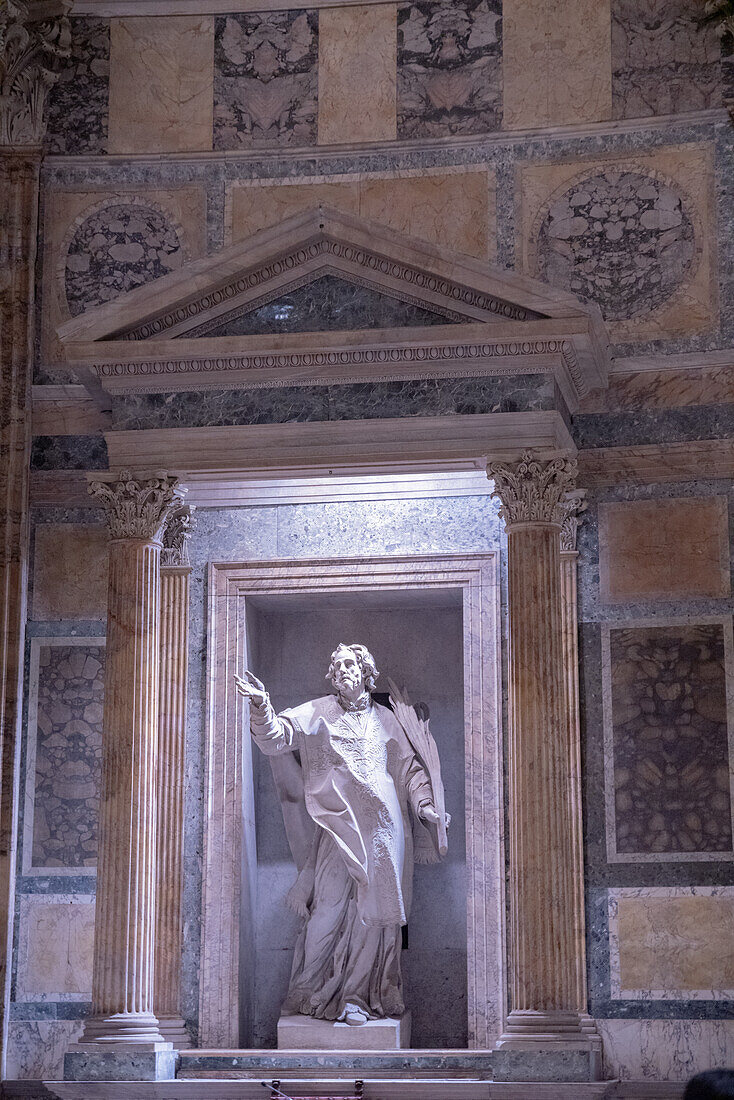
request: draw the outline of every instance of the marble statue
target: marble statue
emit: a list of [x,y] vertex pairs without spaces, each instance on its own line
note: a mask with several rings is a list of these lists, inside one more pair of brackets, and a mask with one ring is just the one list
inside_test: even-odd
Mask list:
[[[300,873],[287,901],[305,920],[295,947],[289,988],[282,1012],[359,1025],[373,1019],[402,1016],[404,1012],[400,959],[402,926],[408,921],[414,862],[436,862],[445,852],[448,817],[443,808],[443,794],[434,743],[425,723],[401,702],[402,724],[391,710],[371,699],[378,673],[371,653],[361,644],[340,645],[333,651],[327,677],[336,691],[275,715],[264,685],[250,672],[235,678],[238,692],[249,700],[251,733],[261,751],[272,758],[289,838]],[[415,750],[426,735],[434,753],[432,772]],[[281,755],[289,758],[288,770],[278,772]],[[298,818],[299,786],[302,793],[302,818]]]

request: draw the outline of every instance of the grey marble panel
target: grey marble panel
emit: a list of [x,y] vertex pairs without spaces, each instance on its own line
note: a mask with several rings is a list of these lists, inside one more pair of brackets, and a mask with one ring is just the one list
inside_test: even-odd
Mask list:
[[293,9],[289,11],[255,12],[218,17],[215,21],[214,116],[214,149],[223,150],[284,145],[306,146],[315,144],[317,132],[318,44],[318,14],[316,10]]
[[573,417],[572,430],[578,448],[608,447],[671,442],[675,441],[729,438],[734,434],[734,403],[671,409],[644,410],[607,414],[593,414],[577,415]]
[[71,469],[90,470],[107,469],[109,464],[106,443],[102,434],[98,435],[34,436],[31,453],[31,469],[38,470]]
[[431,310],[334,275],[324,275],[302,286],[295,288],[254,309],[241,313],[234,312],[221,321],[199,326],[182,334],[187,339],[201,335],[218,336],[251,335],[278,333],[312,332],[429,326],[455,323],[456,319],[438,310]]
[[724,80],[720,41],[713,25],[700,26],[700,12],[687,0],[670,0],[664,4],[656,0],[612,0],[612,91],[614,116],[637,118],[652,115],[665,115],[720,106],[722,100]]
[[394,382],[359,383],[343,385],[284,387],[275,389],[210,391],[117,396],[113,400],[113,428],[121,430],[170,427],[356,420],[420,416],[465,415],[555,409],[559,402],[553,379],[546,375],[518,375],[478,379],[440,379]]
[[106,153],[107,137],[109,88],[110,30],[109,19],[90,17],[72,17],[70,21],[71,31],[71,56],[60,68],[57,81],[51,89],[47,102],[48,122],[46,139],[48,152],[64,155],[101,154]]
[[421,0],[398,7],[398,67],[397,74],[398,138],[438,137],[450,134],[477,134],[500,129],[502,113],[501,55],[502,45],[501,0]]

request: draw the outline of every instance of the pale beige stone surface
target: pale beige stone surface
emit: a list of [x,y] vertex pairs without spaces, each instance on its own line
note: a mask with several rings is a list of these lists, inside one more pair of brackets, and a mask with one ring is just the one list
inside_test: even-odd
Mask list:
[[110,70],[108,152],[119,153],[199,151],[212,149],[213,121],[213,80],[214,22],[212,17],[177,16],[165,18],[144,17],[111,19],[110,28]]
[[714,896],[622,897],[618,898],[619,976],[620,991],[646,991],[653,995],[658,992],[670,994],[708,991],[713,999],[718,991],[734,990],[734,896]]
[[36,527],[33,584],[32,616],[34,620],[101,619],[105,617],[107,604],[108,532],[104,526],[87,524],[43,524]]
[[319,57],[318,142],[322,145],[395,139],[397,122],[396,93],[397,7],[393,3],[321,10],[319,17]]
[[10,1020],[8,1027],[6,1077],[10,1080],[59,1080],[63,1078],[64,1055],[69,1045],[78,1038],[83,1028],[83,1021],[79,1020]]
[[23,898],[20,915],[21,937],[19,956],[17,1000],[65,999],[65,995],[88,996],[91,992],[95,905],[93,901],[49,901],[42,896],[32,895]]
[[596,156],[592,159],[553,161],[542,164],[526,162],[518,166],[515,201],[516,215],[516,247],[519,267],[524,272],[537,277],[539,270],[537,246],[539,232],[550,206],[585,175],[609,168],[648,175],[664,183],[668,182],[685,197],[685,209],[693,224],[696,257],[683,282],[670,297],[653,310],[622,320],[606,320],[606,326],[612,340],[664,340],[708,330],[716,323],[718,316],[718,295],[716,279],[716,222],[715,215],[713,149],[708,143],[662,147],[654,152],[632,156]]
[[206,190],[202,186],[185,184],[164,189],[137,187],[109,189],[101,188],[88,188],[78,191],[49,191],[45,198],[45,218],[43,234],[43,256],[41,338],[41,356],[44,364],[54,364],[64,358],[55,328],[70,317],[65,291],[65,268],[70,244],[78,227],[89,217],[106,206],[138,202],[160,211],[175,228],[181,242],[184,262],[202,255],[206,250]]
[[695,1074],[717,1066],[726,1066],[734,1063],[734,1020],[673,1019],[598,1019],[596,1023],[603,1039],[604,1078],[618,1077],[625,1081],[685,1081]]
[[276,225],[287,217],[322,203],[346,212],[378,221],[389,227],[414,237],[483,259],[492,259],[496,250],[496,190],[494,173],[482,165],[467,171],[399,176],[395,175],[369,176],[339,182],[334,178],[322,178],[318,182],[281,185],[233,183],[228,193],[227,210],[227,234],[230,241],[240,240],[263,228]]
[[366,1024],[357,1026],[299,1015],[282,1015],[277,1026],[278,1048],[282,1050],[328,1050],[332,1051],[363,1050],[395,1050],[410,1047],[410,1012],[406,1012],[402,1017],[370,1020]]
[[611,20],[609,0],[505,0],[503,7],[503,124],[505,129],[537,128],[541,126],[601,121],[611,117]]
[[600,593],[604,603],[624,602],[642,598],[674,599],[678,597],[726,597],[730,590],[727,500],[724,496],[708,498],[681,498],[607,503],[599,505],[600,573]]

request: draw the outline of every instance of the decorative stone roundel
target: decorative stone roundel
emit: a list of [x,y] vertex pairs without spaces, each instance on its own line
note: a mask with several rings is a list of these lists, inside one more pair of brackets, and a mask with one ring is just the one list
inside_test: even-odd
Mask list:
[[91,307],[107,302],[123,293],[168,273],[182,264],[184,257],[183,246],[176,228],[170,224],[163,212],[152,205],[133,203],[117,203],[98,209],[78,225],[69,245],[65,267],[65,290],[68,307],[73,317]]
[[672,183],[635,171],[609,167],[576,180],[564,193],[554,199],[547,210],[537,237],[538,276],[583,298],[597,302],[606,320],[621,320],[652,311],[668,300],[687,279],[696,257],[693,223],[684,194]]

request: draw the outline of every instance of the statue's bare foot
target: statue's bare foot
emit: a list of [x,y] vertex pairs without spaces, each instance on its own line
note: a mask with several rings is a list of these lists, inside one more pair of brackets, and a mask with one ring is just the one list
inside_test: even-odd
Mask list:
[[368,1019],[367,1014],[357,1006],[352,1004],[347,1004],[341,1017],[341,1020],[351,1026],[359,1026],[366,1023]]

